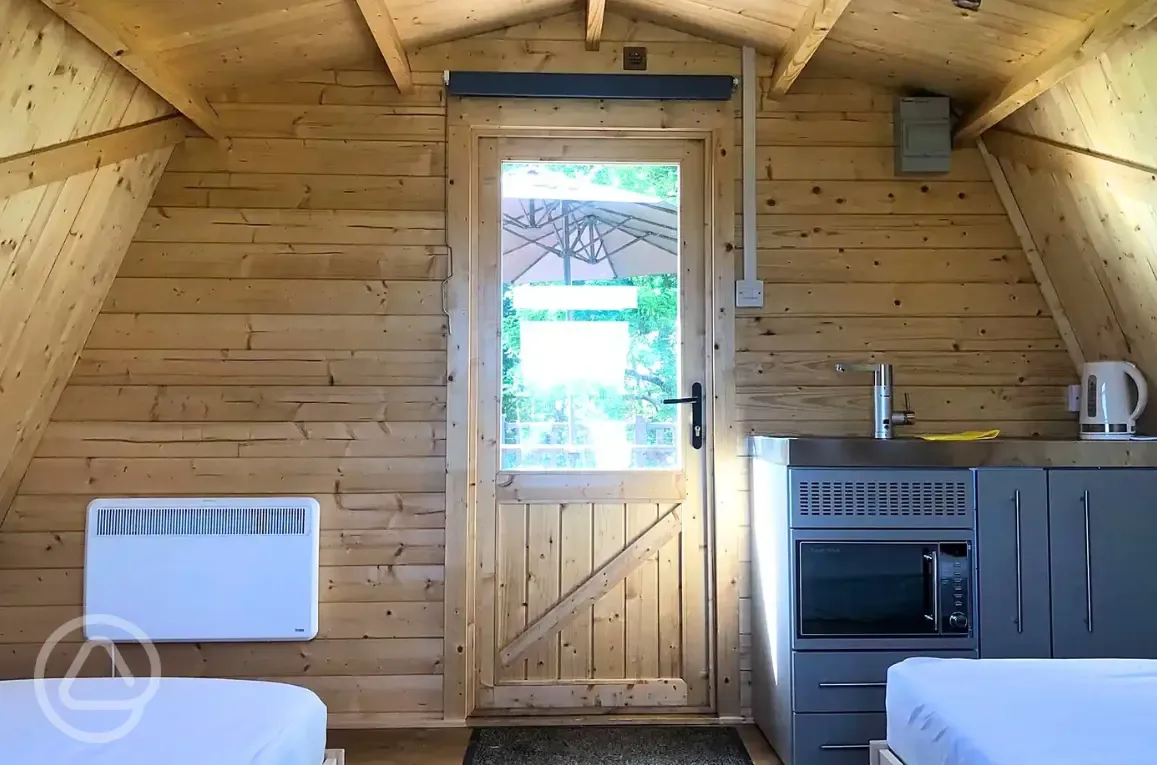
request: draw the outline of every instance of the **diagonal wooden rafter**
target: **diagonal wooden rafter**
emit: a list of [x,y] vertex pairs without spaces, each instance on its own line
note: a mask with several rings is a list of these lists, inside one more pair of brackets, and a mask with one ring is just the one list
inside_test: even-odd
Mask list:
[[1082,180],[1089,179],[1110,178],[1115,182],[1126,184],[1144,194],[1157,193],[1157,167],[1052,140],[1048,138],[997,128],[985,133],[984,138],[988,151],[999,157],[1010,159],[1030,167],[1060,174]]
[[400,92],[409,94],[413,89],[413,78],[410,63],[393,19],[385,0],[357,0],[358,6],[396,84]]
[[606,4],[606,0],[587,0],[586,13],[586,49],[594,51],[599,49],[603,32]]
[[675,506],[656,521],[653,525],[531,624],[501,650],[499,657],[503,666],[511,665],[542,640],[560,632],[568,622],[612,589],[647,560],[655,556],[664,545],[681,531],[681,518],[679,506]]
[[770,83],[769,96],[773,99],[782,98],[800,75],[836,22],[850,4],[850,0],[812,0],[800,23],[789,39],[784,49],[777,60]]
[[1071,322],[1068,317],[1044,260],[1044,256],[1037,244],[999,160],[990,152],[985,139],[978,138],[977,145],[992,179],[999,198],[1020,241],[1029,264],[1075,369],[1081,370],[1085,362],[1085,355]]
[[186,118],[180,115],[170,115],[46,147],[0,159],[0,198],[31,188],[67,178],[79,173],[92,170],[161,148],[179,143],[185,138],[189,127]]
[[111,4],[98,0],[41,0],[45,5],[81,34],[130,72],[184,115],[205,133],[221,141],[225,136],[216,113],[207,100],[172,74],[134,34],[105,10]]
[[956,140],[959,145],[976,138],[1015,111],[1060,81],[1082,64],[1098,56],[1124,35],[1135,29],[1145,26],[1157,16],[1157,0],[1112,0],[1106,3],[1086,22],[1078,33],[1063,43],[1052,46],[1024,67],[1002,88],[988,97],[968,114],[957,130]]

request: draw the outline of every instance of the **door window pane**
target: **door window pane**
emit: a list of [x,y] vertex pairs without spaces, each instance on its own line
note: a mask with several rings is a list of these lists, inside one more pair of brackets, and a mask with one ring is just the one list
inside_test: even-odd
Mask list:
[[662,399],[683,395],[680,373],[679,165],[644,164],[504,163],[502,170],[502,325],[501,470],[571,470],[675,469],[682,466],[681,413]]

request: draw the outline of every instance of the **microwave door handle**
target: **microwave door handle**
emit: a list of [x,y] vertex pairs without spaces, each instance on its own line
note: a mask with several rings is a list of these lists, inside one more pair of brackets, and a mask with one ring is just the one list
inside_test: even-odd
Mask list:
[[925,548],[923,552],[924,596],[925,613],[923,618],[932,622],[934,631],[938,633],[940,628],[939,621],[938,592],[938,556],[936,548]]

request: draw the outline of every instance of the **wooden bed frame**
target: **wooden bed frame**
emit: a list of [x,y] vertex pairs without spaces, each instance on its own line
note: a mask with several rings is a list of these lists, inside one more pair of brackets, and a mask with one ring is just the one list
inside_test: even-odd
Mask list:
[[345,750],[341,749],[326,749],[324,753],[324,757],[322,765],[345,765]]
[[886,741],[878,741],[869,742],[869,765],[905,765],[898,756],[893,753],[888,746]]

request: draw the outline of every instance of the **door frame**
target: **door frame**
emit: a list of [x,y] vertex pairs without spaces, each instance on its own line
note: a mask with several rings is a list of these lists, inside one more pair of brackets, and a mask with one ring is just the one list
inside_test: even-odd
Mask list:
[[[709,657],[712,667],[716,714],[722,722],[741,720],[739,584],[745,510],[739,484],[739,437],[735,423],[735,290],[736,258],[734,105],[730,102],[662,102],[451,98],[447,106],[447,234],[450,251],[450,276],[443,285],[449,331],[447,354],[447,458],[443,716],[446,721],[464,722],[475,709],[473,672],[479,657],[474,645],[476,540],[477,384],[476,289],[472,279],[479,259],[478,155],[481,138],[618,138],[697,141],[703,146],[707,235],[706,272],[709,315],[706,349],[707,423],[713,455],[705,467],[704,499],[707,512]],[[606,723],[606,716],[596,716],[592,721]]]
[[[709,438],[698,451],[687,446],[690,435],[688,409],[675,415],[687,430],[678,434],[684,457],[676,469],[503,470],[495,442],[500,441],[502,270],[501,174],[503,162],[655,162],[680,166],[679,238],[684,242],[676,260],[681,311],[676,353],[682,377],[663,396],[686,396],[693,382],[705,383],[709,281],[706,277],[707,236],[703,142],[689,139],[517,137],[479,139],[479,262],[473,267],[476,314],[471,326],[477,345],[479,428],[472,441],[486,446],[477,452],[474,513],[476,533],[475,600],[475,714],[485,716],[623,713],[714,715],[714,669],[709,651],[714,619],[709,614],[705,469],[714,449]],[[552,643],[584,620],[591,617],[592,643],[587,675],[552,676]],[[548,606],[543,599],[557,582],[541,555],[574,556],[582,548],[595,564],[585,579],[559,587]],[[655,564],[655,601],[623,602],[620,620],[604,621],[633,580],[640,587],[650,561]],[[591,503],[593,537],[586,544],[562,530],[562,514],[579,519],[576,507]],[[659,602],[660,558],[671,553],[667,538],[679,549],[674,565],[679,579],[663,581],[664,592],[678,592],[678,607]],[[675,633],[677,651],[664,657],[633,654],[628,640],[645,640],[651,628],[659,645],[670,649]],[[528,549],[548,532],[551,505],[559,509],[556,544]],[[621,505],[620,540],[614,538],[612,519]],[[625,661],[619,672],[602,664],[618,656]],[[617,625],[623,643],[607,653]],[[647,517],[643,508],[654,503],[657,518]],[[656,659],[653,674],[644,667],[648,658]],[[511,543],[511,532],[526,543]],[[645,612],[653,604],[654,622]],[[526,578],[533,569],[535,587]]]

